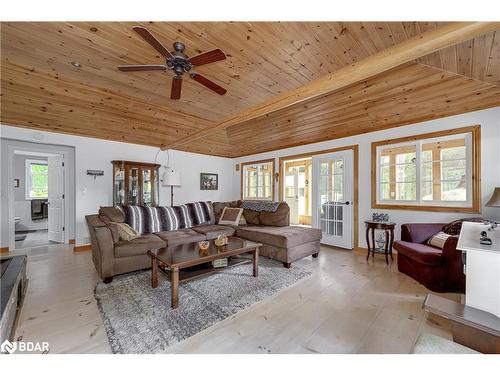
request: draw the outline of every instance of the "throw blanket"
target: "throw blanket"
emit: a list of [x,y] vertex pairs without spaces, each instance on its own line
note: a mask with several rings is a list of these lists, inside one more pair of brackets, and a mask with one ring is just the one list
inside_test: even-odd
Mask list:
[[246,200],[241,203],[241,204],[240,208],[261,212],[276,212],[279,206],[282,202],[265,201],[251,200]]

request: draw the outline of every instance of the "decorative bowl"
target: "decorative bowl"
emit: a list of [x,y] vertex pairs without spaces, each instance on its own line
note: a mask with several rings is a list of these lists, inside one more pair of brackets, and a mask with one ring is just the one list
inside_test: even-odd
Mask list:
[[203,250],[207,250],[209,247],[209,243],[210,245],[209,241],[200,241],[198,244],[200,249]]
[[223,235],[219,235],[215,241],[214,240],[215,245],[219,246],[223,246],[227,244],[228,244],[228,240],[227,236]]

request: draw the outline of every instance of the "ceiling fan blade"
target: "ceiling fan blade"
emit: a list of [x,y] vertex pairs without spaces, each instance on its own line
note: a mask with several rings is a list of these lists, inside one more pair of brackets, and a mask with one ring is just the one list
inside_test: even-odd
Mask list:
[[154,36],[144,27],[140,26],[136,26],[132,28],[136,32],[147,42],[154,48],[163,56],[168,59],[173,58],[173,56]]
[[223,51],[219,49],[216,49],[190,58],[191,65],[198,66],[215,62],[226,59],[226,56]]
[[139,71],[163,71],[168,69],[165,65],[123,65],[118,67],[119,70],[124,72]]
[[224,95],[227,91],[226,89],[220,86],[203,76],[197,73],[193,73],[189,76],[193,79],[204,86],[220,95]]
[[181,90],[182,86],[182,78],[180,77],[174,76],[172,81],[171,92],[171,99],[180,99]]

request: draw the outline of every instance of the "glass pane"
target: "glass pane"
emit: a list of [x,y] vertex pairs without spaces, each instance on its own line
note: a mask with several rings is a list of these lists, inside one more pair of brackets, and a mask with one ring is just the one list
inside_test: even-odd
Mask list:
[[335,208],[335,218],[338,220],[343,220],[343,205],[337,205]]
[[249,190],[248,196],[251,197],[257,197],[257,188],[255,187],[250,187]]
[[329,173],[329,163],[327,162],[321,162],[320,165],[320,175],[328,175]]
[[416,183],[414,182],[412,183],[396,183],[396,200],[416,200]]
[[416,168],[415,164],[404,164],[402,165],[396,165],[396,182],[411,182],[416,181]]
[[380,185],[380,198],[383,200],[387,200],[391,199],[390,194],[390,184],[388,183],[383,183],[381,184]]
[[152,203],[152,187],[151,174],[151,170],[147,169],[146,169],[142,171],[143,175],[143,203],[146,205],[151,205]]
[[446,148],[441,150],[441,159],[443,160],[458,159],[465,159],[466,157],[466,149],[465,145],[460,147],[456,147]]
[[423,181],[432,181],[433,175],[432,176],[433,163],[431,162],[425,162],[422,164],[421,177]]
[[450,161],[441,161],[441,180],[458,180],[463,179],[465,182],[466,170],[466,160],[454,160]]
[[343,232],[343,223],[341,221],[337,221],[335,222],[336,230],[336,235],[340,237],[344,234],[342,234]]
[[421,185],[421,191],[422,199],[428,201],[434,200],[433,199],[433,188],[432,181],[426,181],[428,182],[423,182]]
[[416,152],[410,152],[408,153],[402,153],[396,154],[395,160],[397,165],[398,164],[409,163],[414,163],[416,158]]
[[336,174],[343,174],[343,159],[338,159],[334,161],[334,168],[333,173]]
[[337,192],[333,191],[331,195],[332,197],[332,201],[337,202],[342,202],[344,198],[342,192]]
[[343,175],[334,175],[332,176],[333,182],[333,190],[337,192],[342,192],[343,190]]
[[380,170],[380,181],[383,182],[389,182],[390,180],[390,170],[391,166],[382,166]]
[[325,192],[320,192],[320,204],[323,204],[327,202],[328,200],[328,194]]
[[47,174],[48,172],[48,165],[46,164],[31,164],[31,172],[34,173],[40,173]]
[[138,175],[139,171],[138,168],[130,168],[129,173],[130,173],[129,178],[129,205],[137,205],[139,204],[138,195]]
[[447,182],[442,182],[441,200],[448,201],[466,201],[466,191],[465,184],[461,181],[451,181]]
[[119,165],[115,165],[114,168],[114,178],[115,182],[114,191],[114,202],[112,203],[120,205],[124,204],[124,197],[125,193],[124,186],[124,171]]
[[328,176],[320,176],[319,181],[319,190],[322,191],[327,191],[328,189]]
[[428,162],[432,161],[432,151],[428,150],[426,150],[422,152],[422,158],[421,156],[422,162]]
[[32,177],[32,188],[43,189],[47,189],[48,183],[48,177],[47,175],[39,174],[33,174]]
[[380,164],[383,165],[388,165],[390,162],[390,157],[387,155],[383,156],[381,156],[380,160]]

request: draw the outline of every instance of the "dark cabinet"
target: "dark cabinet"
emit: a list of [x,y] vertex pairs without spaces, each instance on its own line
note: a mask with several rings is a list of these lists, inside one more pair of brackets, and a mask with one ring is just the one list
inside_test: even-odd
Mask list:
[[159,183],[158,172],[160,165],[156,164],[130,161],[112,160],[113,168],[113,205],[139,205],[156,206],[158,203],[158,193]]

